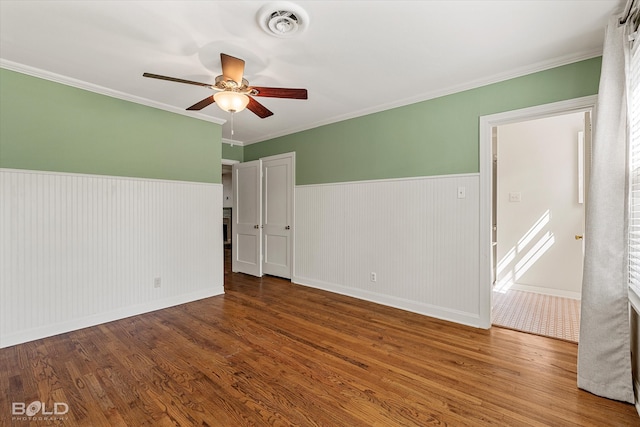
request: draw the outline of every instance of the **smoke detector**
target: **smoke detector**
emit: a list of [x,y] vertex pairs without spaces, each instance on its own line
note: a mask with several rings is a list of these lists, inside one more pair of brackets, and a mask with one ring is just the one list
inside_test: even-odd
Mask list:
[[309,21],[308,14],[299,6],[290,2],[274,2],[263,6],[259,11],[257,17],[260,27],[268,34],[277,37],[284,38],[291,37],[295,34],[301,33],[307,28]]

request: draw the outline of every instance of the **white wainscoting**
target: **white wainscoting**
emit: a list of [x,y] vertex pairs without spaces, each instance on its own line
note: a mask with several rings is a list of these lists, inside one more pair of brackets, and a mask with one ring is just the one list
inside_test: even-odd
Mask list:
[[[479,174],[443,176],[316,185],[297,186],[295,194],[296,225],[294,282],[476,327],[480,325],[479,230]],[[464,188],[465,198],[459,198],[457,191]],[[376,282],[371,282],[370,273],[376,272]]]
[[222,185],[214,184],[0,169],[0,348],[93,325],[224,293],[223,280],[222,210]]

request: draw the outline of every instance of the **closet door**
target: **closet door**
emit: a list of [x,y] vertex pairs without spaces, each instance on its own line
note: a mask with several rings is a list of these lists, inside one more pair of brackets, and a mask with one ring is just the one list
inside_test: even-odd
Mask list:
[[232,271],[244,273],[259,277],[262,276],[262,189],[261,184],[262,164],[261,160],[257,160],[233,165],[233,188],[234,200],[232,212],[233,231],[232,256]]
[[293,187],[294,183],[293,170],[293,153],[283,155],[273,156],[262,159],[263,189],[263,273],[290,279],[292,274],[293,198]]

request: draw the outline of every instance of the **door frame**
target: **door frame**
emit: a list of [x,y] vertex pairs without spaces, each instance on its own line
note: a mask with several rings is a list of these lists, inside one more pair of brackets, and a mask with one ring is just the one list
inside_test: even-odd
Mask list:
[[595,125],[594,121],[597,99],[597,95],[584,97],[526,108],[488,115],[479,117],[479,210],[480,233],[479,238],[479,279],[479,327],[489,329],[492,323],[492,272],[493,268],[492,233],[493,222],[492,218],[493,182],[492,129],[497,126],[535,119],[539,119],[564,114],[591,111],[592,133]]
[[[238,160],[235,160],[222,158],[221,161],[221,165],[226,166],[232,166],[235,164],[242,163]],[[231,173],[231,184],[233,187],[233,173]],[[224,189],[223,191],[223,207],[224,205]],[[232,192],[233,190],[231,189],[230,191]]]

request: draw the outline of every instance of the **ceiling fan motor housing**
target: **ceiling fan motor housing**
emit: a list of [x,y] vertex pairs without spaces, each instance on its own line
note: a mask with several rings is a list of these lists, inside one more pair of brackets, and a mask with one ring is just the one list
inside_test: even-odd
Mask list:
[[220,75],[215,78],[215,84],[212,88],[216,90],[222,90],[238,92],[243,93],[250,93],[249,82],[243,78],[240,84],[231,79],[227,79],[222,75]]

